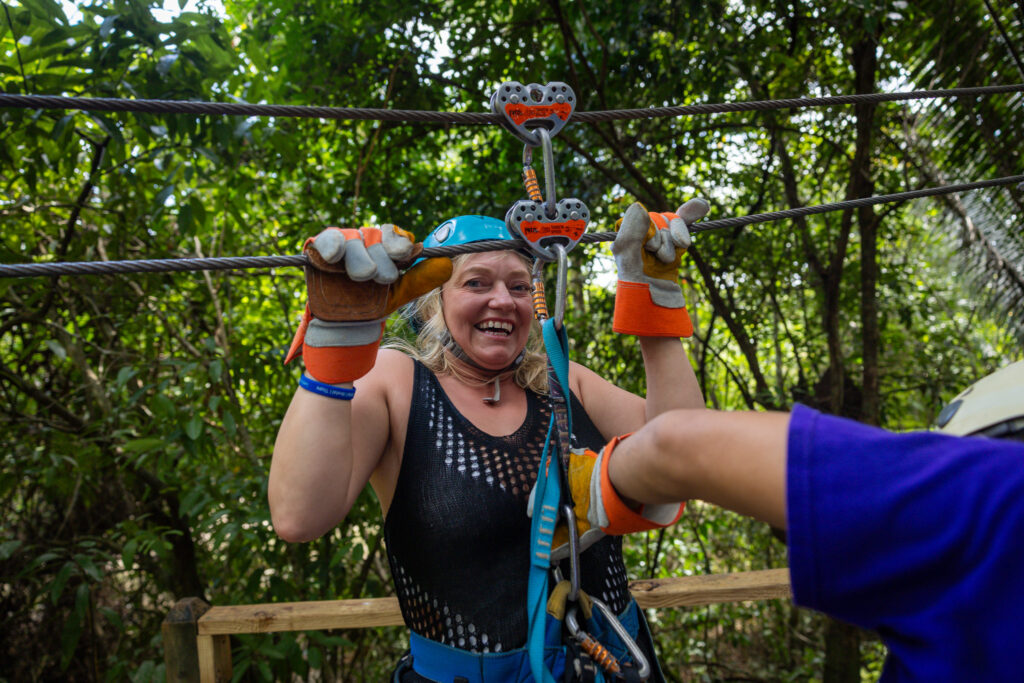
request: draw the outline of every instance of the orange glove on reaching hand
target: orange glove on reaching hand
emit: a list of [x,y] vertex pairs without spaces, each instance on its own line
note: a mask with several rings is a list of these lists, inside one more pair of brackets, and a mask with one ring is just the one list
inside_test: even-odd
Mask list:
[[[571,451],[568,469],[568,485],[573,503],[581,552],[589,547],[606,535],[619,535],[662,528],[675,523],[681,517],[686,503],[642,505],[637,508],[630,507],[621,498],[609,479],[608,464],[614,450],[627,435],[613,438],[598,454],[588,449],[575,449]],[[563,520],[556,529],[553,538],[552,562],[559,561],[569,555],[568,532]],[[527,512],[532,516],[534,497],[532,492]]]
[[680,207],[675,214],[649,212],[639,203],[632,203],[616,226],[617,234],[611,247],[619,270],[612,330],[621,333],[641,336],[690,337],[693,331],[679,281],[679,271],[682,255],[691,244],[688,225],[706,216],[710,205],[702,199],[692,199]]
[[412,234],[388,223],[379,228],[343,229],[330,227],[305,242],[304,251],[310,262],[306,268],[307,306],[286,358],[286,364],[301,354],[305,361],[307,375],[324,384],[337,384],[354,381],[373,368],[387,316],[397,308],[444,283],[451,276],[452,264],[449,258],[423,259],[401,275],[397,267],[409,264],[422,249]]

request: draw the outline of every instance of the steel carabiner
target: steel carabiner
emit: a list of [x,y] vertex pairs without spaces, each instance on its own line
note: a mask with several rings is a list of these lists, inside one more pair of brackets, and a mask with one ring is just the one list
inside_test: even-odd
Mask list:
[[541,195],[533,164],[533,149],[536,145],[525,143],[523,153],[523,170],[524,184],[531,201],[539,204],[544,203],[544,212],[547,218],[552,219],[557,215],[554,165],[551,138],[547,130],[539,127],[536,132],[540,140],[540,146],[542,150],[542,160],[544,167],[545,195]]
[[[621,665],[609,649],[584,630],[577,620],[577,605],[573,604],[566,610],[565,623],[570,635],[579,643],[581,648],[604,669],[611,673],[620,673]],[[647,681],[651,673],[651,666],[644,653],[605,603],[596,598],[588,596],[592,604],[591,610],[595,608],[602,613],[609,625],[626,648],[637,668],[637,677],[642,681]]]
[[567,527],[569,551],[569,575],[570,589],[566,600],[574,603],[578,601],[580,592],[580,552],[578,529],[576,525],[576,519],[572,503],[565,503],[562,507],[563,520]]

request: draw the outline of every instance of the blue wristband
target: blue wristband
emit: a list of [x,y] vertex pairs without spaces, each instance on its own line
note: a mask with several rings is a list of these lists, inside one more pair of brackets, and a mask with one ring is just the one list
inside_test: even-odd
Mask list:
[[303,373],[300,378],[299,382],[299,386],[304,389],[313,393],[334,399],[351,401],[355,394],[355,388],[340,387],[333,385],[320,382]]

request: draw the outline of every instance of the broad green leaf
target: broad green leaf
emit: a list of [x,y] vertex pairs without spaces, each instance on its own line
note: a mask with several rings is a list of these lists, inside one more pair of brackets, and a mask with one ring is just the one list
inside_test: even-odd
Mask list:
[[204,425],[202,419],[198,416],[194,416],[186,423],[184,428],[187,436],[194,441],[199,439],[202,433]]
[[66,18],[59,4],[53,0],[21,0],[20,4],[24,7],[28,8],[33,14],[42,19],[61,19],[66,22]]
[[125,628],[124,622],[120,615],[113,609],[106,607],[101,607],[99,610],[106,620],[119,632],[124,632]]
[[139,543],[138,538],[131,538],[125,543],[121,553],[122,560],[125,568],[130,570],[134,564],[134,559]]
[[194,228],[193,213],[191,204],[185,203],[179,207],[178,214],[178,226],[180,231],[184,234],[189,235],[195,232]]
[[132,378],[139,373],[136,369],[129,367],[122,367],[118,372],[115,382],[118,387],[122,387]]
[[234,416],[230,410],[225,410],[223,416],[223,423],[226,434],[230,437],[234,437],[237,432],[237,427]]
[[90,594],[88,584],[81,583],[76,590],[75,605],[72,615],[65,621],[61,637],[61,660],[60,665],[62,670],[66,670],[70,662],[83,631]]
[[19,540],[8,541],[0,542],[0,559],[5,561],[12,557],[14,554],[21,546],[23,542]]
[[155,394],[151,402],[150,407],[154,414],[159,417],[166,420],[172,419],[176,413],[175,403],[166,396],[162,394]]
[[97,582],[102,580],[102,575],[99,569],[96,565],[92,557],[86,554],[80,553],[74,555],[74,559],[82,569],[88,577]]
[[160,209],[167,204],[169,199],[174,194],[175,188],[173,185],[168,185],[161,190],[156,196],[154,202],[154,208]]
[[191,209],[194,222],[197,226],[205,226],[207,223],[207,213],[202,200],[198,194],[194,194],[189,197],[188,204]]
[[154,437],[146,437],[144,438],[134,439],[125,443],[122,447],[125,451],[133,453],[141,453],[151,451],[162,447],[166,445],[165,439]]
[[156,664],[153,660],[148,660],[143,663],[133,675],[132,678],[133,683],[149,683],[153,680],[153,676]]
[[65,586],[72,573],[76,571],[77,567],[73,562],[68,561],[63,565],[54,578],[50,588],[50,600],[52,604],[56,605],[63,592]]

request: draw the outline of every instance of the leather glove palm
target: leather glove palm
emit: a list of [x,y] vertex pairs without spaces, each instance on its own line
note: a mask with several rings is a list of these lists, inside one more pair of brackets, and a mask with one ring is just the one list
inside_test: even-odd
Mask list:
[[329,384],[350,382],[364,375],[373,367],[387,316],[399,307],[445,282],[451,276],[452,264],[449,258],[425,259],[401,275],[398,268],[411,262],[422,249],[410,233],[389,223],[379,228],[341,229],[332,227],[307,240],[303,248],[311,263],[306,269],[307,307],[286,358],[286,364],[299,355],[304,357],[307,373],[316,380]]

